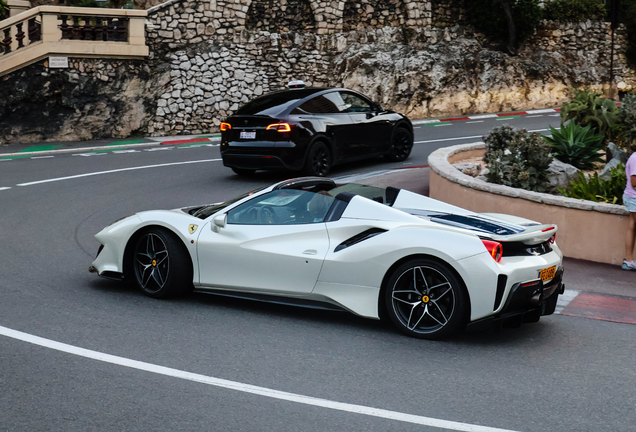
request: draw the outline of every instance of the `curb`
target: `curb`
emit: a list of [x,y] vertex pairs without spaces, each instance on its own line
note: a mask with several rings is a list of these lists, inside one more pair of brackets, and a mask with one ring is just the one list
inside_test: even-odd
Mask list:
[[46,154],[54,154],[82,152],[88,152],[108,149],[108,150],[132,148],[143,147],[151,147],[161,145],[175,145],[201,143],[201,144],[217,142],[220,141],[220,135],[207,138],[175,140],[167,141],[161,141],[154,138],[148,138],[154,141],[149,141],[144,143],[113,145],[106,145],[86,147],[69,148],[28,152],[0,153],[0,159],[5,157],[26,156]]
[[412,124],[415,125],[435,123],[455,121],[464,120],[477,120],[491,118],[495,118],[515,116],[540,114],[560,112],[560,108],[554,108],[552,109],[543,109],[523,111],[495,114],[488,114],[476,115],[457,117],[438,119],[434,119],[416,120],[412,121]]

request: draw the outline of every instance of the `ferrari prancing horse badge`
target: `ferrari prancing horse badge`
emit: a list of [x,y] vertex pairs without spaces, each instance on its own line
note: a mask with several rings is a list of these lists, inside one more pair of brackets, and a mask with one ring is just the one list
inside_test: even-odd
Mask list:
[[197,230],[198,226],[198,225],[191,224],[188,229],[190,234],[192,234]]

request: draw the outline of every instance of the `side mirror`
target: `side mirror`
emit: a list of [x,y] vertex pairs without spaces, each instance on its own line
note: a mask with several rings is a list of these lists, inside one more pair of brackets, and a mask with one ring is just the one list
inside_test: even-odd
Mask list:
[[218,228],[222,228],[226,226],[227,216],[228,215],[224,213],[224,214],[215,215],[213,218],[213,225],[212,227],[214,231],[218,230]]

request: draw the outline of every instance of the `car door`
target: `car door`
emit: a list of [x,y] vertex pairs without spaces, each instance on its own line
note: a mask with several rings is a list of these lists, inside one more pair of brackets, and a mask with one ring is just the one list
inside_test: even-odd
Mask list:
[[316,96],[306,101],[298,107],[302,112],[311,113],[313,121],[317,124],[316,130],[319,132],[324,132],[331,140],[334,145],[336,153],[333,160],[336,160],[351,157],[351,132],[350,128],[353,123],[350,117],[347,113],[341,112],[344,108],[344,102],[337,91],[328,93]]
[[364,156],[369,154],[385,152],[389,150],[390,142],[390,137],[392,126],[390,122],[377,112],[377,106],[368,100],[354,93],[353,92],[340,92],[346,108],[343,110],[350,116],[352,123],[351,129],[354,140],[352,143],[352,152],[354,156]]
[[279,190],[265,194],[227,211],[225,226],[221,227],[212,223],[205,226],[198,240],[198,254],[201,286],[258,292],[284,293],[308,293],[313,290],[329,246],[329,239],[325,224],[320,217],[312,217],[308,209],[313,193],[293,190]]

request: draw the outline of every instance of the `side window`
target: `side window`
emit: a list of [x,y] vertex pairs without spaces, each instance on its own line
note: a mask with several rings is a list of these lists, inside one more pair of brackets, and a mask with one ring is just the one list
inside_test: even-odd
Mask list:
[[317,96],[307,101],[298,107],[307,113],[318,114],[338,113],[339,110],[333,101],[323,96]]
[[370,103],[356,95],[349,93],[341,93],[344,102],[347,108],[343,111],[348,113],[365,112],[372,112],[372,107]]
[[280,225],[317,223],[323,221],[334,199],[331,195],[326,192],[317,193],[300,190],[283,189],[270,192],[238,206],[228,212],[227,223],[239,225]]

